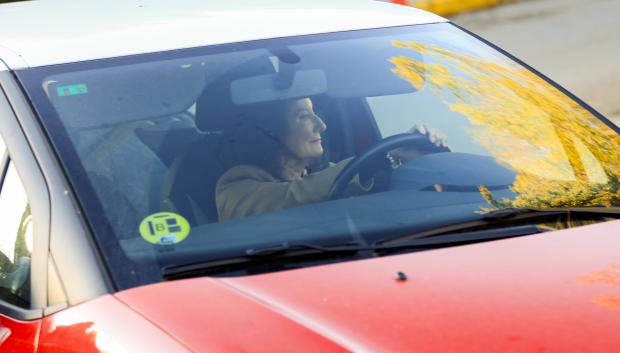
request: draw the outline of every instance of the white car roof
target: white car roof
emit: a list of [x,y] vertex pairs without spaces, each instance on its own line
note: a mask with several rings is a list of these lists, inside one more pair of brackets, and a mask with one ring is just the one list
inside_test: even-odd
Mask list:
[[226,1],[206,0],[79,0],[37,0],[0,5],[0,69],[17,69],[72,62],[208,45],[280,37],[372,28],[442,22],[446,19],[417,9],[369,0],[230,0]]

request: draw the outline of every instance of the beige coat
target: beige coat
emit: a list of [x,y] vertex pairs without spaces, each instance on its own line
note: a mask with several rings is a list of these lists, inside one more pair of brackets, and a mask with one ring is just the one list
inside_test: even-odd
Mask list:
[[[227,219],[246,217],[253,214],[257,214],[325,200],[331,186],[338,175],[351,159],[346,159],[325,169],[315,173],[309,174],[299,180],[289,181],[280,181],[261,168],[251,165],[242,165],[231,168],[221,176],[216,185],[216,203],[220,222]],[[347,189],[345,194],[352,195],[367,192],[372,186],[366,188],[361,186],[356,176]]]

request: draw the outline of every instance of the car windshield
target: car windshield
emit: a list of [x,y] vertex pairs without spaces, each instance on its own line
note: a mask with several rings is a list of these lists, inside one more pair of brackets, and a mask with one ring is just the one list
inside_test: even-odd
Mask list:
[[452,24],[443,23],[253,41],[34,68],[17,72],[63,165],[87,221],[119,289],[162,280],[161,268],[244,255],[247,249],[260,249],[284,243],[323,244],[371,243],[384,238],[474,220],[491,211],[508,208],[608,207],[619,206],[620,140],[616,127],[529,69]]

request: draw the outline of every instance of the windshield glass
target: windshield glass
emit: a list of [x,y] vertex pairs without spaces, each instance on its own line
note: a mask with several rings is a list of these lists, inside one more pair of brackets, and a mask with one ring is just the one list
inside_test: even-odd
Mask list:
[[610,207],[619,205],[620,139],[615,129],[533,72],[449,23],[264,40],[22,70],[19,75],[63,164],[88,221],[119,288],[160,281],[162,267],[244,255],[246,249],[267,247],[282,243],[341,244],[355,242],[367,244],[386,237],[478,219],[485,213],[503,208]]

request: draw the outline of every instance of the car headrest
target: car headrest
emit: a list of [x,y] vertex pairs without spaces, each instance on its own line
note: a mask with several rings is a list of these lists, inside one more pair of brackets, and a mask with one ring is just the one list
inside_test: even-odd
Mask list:
[[181,151],[187,146],[201,137],[202,133],[198,132],[193,122],[193,117],[186,113],[177,115],[170,118],[163,122],[150,124],[136,129],[135,133],[142,143],[150,149],[166,166],[170,167]]

